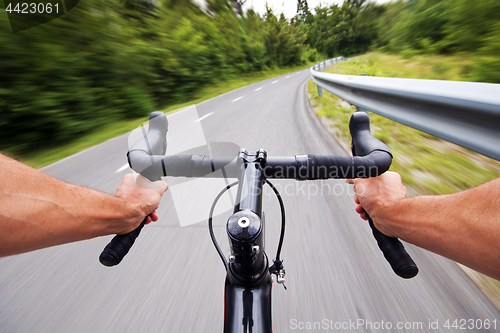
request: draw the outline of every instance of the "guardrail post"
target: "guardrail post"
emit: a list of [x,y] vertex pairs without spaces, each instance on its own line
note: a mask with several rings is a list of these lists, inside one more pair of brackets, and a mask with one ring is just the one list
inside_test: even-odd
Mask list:
[[[366,112],[368,111],[365,109],[359,108],[361,107],[356,106],[356,110],[357,112],[361,111]],[[361,76],[366,76],[366,73],[362,73],[362,74],[359,75]]]
[[318,92],[318,96],[321,97],[323,97],[323,90],[318,84],[317,86]]

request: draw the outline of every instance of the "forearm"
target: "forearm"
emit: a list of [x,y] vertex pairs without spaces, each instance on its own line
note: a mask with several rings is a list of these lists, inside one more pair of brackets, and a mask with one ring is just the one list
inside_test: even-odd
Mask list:
[[92,238],[98,236],[114,233],[116,226],[125,220],[135,220],[140,219],[140,209],[123,200],[93,190],[64,183],[4,156],[0,155],[0,256],[10,255],[75,241]]
[[418,246],[447,257],[500,280],[500,180],[496,180],[476,188],[463,192],[450,195],[421,197],[398,200],[385,204],[383,209],[378,209],[375,218],[383,220],[384,225],[388,227],[394,235]]

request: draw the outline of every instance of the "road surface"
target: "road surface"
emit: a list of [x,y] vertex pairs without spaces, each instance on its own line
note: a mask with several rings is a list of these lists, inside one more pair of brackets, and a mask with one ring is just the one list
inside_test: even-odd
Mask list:
[[[222,332],[224,269],[210,240],[205,221],[180,227],[178,211],[187,208],[195,212],[212,203],[213,195],[195,196],[176,209],[172,202],[172,194],[166,194],[159,207],[160,221],[145,228],[129,254],[119,266],[107,269],[98,262],[98,256],[111,237],[94,239],[0,259],[0,332],[32,333],[83,332],[102,333],[145,332]],[[288,190],[284,198],[287,216],[287,227],[282,256],[287,274],[287,291],[275,284],[273,290],[273,325],[276,332],[464,332],[458,328],[445,329],[446,320],[451,326],[456,319],[474,320],[475,326],[491,320],[490,329],[468,329],[464,331],[500,331],[500,312],[453,262],[410,245],[405,245],[421,271],[414,280],[402,280],[394,274],[378,249],[368,226],[355,214],[351,188],[343,181],[303,182],[275,180],[276,187]],[[207,140],[233,142],[250,151],[264,147],[270,156],[310,154],[346,154],[312,114],[305,96],[305,86],[310,75],[307,69],[260,82],[225,94],[197,105],[197,112]],[[131,171],[126,166],[127,134],[111,140],[46,167],[42,171],[62,180],[113,194],[124,174]],[[274,255],[279,235],[279,207],[274,196],[266,195],[264,199],[266,218],[266,248],[270,257]],[[224,226],[226,215],[215,220],[215,231],[227,254]],[[186,136],[173,138],[169,135],[169,142],[189,140]]]

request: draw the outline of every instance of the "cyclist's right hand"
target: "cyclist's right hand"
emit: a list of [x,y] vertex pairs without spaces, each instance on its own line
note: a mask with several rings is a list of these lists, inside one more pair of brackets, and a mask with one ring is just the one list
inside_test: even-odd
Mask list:
[[376,228],[387,236],[394,237],[398,237],[397,233],[389,224],[385,223],[384,214],[391,214],[387,211],[387,207],[391,202],[407,198],[406,188],[402,183],[400,174],[393,172],[387,172],[377,177],[350,179],[346,180],[347,183],[354,184],[354,189],[355,193],[354,199],[357,204],[356,211],[363,220],[368,220],[367,212],[370,215]]
[[128,202],[133,209],[134,213],[130,220],[124,221],[118,225],[114,226],[116,229],[109,233],[124,234],[130,232],[136,229],[144,219],[148,215],[145,224],[158,220],[158,216],[156,213],[161,197],[168,188],[167,182],[159,181],[151,182],[144,177],[138,174],[126,174],[116,192],[115,197],[119,198]]

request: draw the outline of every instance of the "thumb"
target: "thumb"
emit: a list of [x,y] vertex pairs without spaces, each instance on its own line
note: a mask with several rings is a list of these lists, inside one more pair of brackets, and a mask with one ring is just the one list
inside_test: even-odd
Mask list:
[[152,182],[150,181],[146,178],[139,174],[134,174],[136,185],[140,187],[145,189],[156,190],[160,190],[162,195],[168,188],[168,184],[165,181],[161,180],[156,181]]

